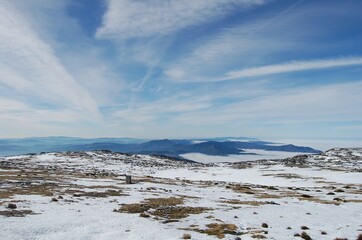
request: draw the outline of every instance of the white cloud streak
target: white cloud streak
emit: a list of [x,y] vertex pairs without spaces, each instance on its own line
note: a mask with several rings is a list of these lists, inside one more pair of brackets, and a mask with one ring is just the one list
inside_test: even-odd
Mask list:
[[108,9],[103,19],[103,26],[97,30],[97,36],[99,37],[123,39],[139,37],[150,37],[160,35],[166,35],[188,27],[198,25],[218,18],[233,10],[237,9],[247,8],[251,6],[261,5],[265,3],[265,0],[215,0],[211,1],[207,0],[156,0],[144,1],[122,0],[108,0]]
[[[324,38],[331,28],[325,27],[321,28],[322,24],[316,23],[320,18],[331,14],[346,17],[355,16],[356,12],[352,10],[350,14],[335,5],[330,6],[320,5],[301,4],[302,0],[295,3],[281,12],[270,12],[256,19],[248,19],[231,28],[226,28],[214,34],[192,43],[193,50],[185,54],[177,60],[169,63],[164,72],[166,79],[175,82],[205,82],[229,80],[244,77],[265,76],[285,72],[299,71],[347,66],[359,63],[359,55],[355,58],[338,55],[330,57],[331,49],[335,48],[338,43],[341,47],[351,43],[336,40],[333,45],[328,41],[319,41],[320,36]],[[331,59],[315,59],[321,56],[326,56],[326,51]],[[286,62],[292,60],[298,60],[295,62]]]
[[218,80],[229,80],[242,78],[247,77],[253,77],[266,75],[279,74],[291,72],[303,71],[316,70],[328,68],[345,67],[357,65],[362,65],[362,57],[349,57],[347,58],[341,58],[321,60],[297,61],[279,64],[269,65],[259,67],[249,68],[238,71],[232,71],[226,74],[226,77]]
[[72,108],[95,117],[99,116],[97,104],[89,94],[69,73],[57,57],[52,47],[42,40],[33,27],[21,13],[8,1],[3,1],[0,8],[0,84],[8,87],[14,94],[10,97],[15,98],[20,95],[27,98],[29,102],[51,105],[62,108],[63,107]]
[[[191,51],[178,60],[173,62],[167,66],[164,72],[165,76],[170,80],[176,82],[192,82],[213,81],[223,77],[223,74],[233,68],[243,65],[247,66],[254,65],[259,65],[269,61],[277,53],[288,51],[305,47],[305,43],[295,36],[295,34],[291,34],[281,38],[278,32],[285,31],[292,33],[295,29],[285,29],[284,23],[275,23],[267,29],[260,30],[265,23],[273,20],[269,16],[265,20],[252,21],[244,23],[239,26],[224,29],[213,35],[203,39],[195,43],[196,47]],[[238,62],[238,66],[234,65]]]

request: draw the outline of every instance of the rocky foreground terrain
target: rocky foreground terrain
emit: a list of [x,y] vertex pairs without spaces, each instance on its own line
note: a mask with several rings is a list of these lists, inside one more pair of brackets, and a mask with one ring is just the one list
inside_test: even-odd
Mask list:
[[[335,148],[318,155],[302,155],[282,160],[263,160],[235,163],[224,163],[202,164],[144,155],[131,155],[105,151],[48,153],[0,158],[0,239],[278,239],[362,239],[362,148],[339,149]],[[132,176],[132,184],[125,183],[126,175]]]

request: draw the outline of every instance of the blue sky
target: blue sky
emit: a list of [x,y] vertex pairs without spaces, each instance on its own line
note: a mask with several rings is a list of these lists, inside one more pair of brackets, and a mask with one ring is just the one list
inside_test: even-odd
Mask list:
[[28,0],[1,0],[0,8],[0,137],[55,136],[165,138],[182,138],[228,136],[247,136],[265,139],[280,139],[293,138],[347,140],[362,139],[362,2],[358,0],[178,0]]

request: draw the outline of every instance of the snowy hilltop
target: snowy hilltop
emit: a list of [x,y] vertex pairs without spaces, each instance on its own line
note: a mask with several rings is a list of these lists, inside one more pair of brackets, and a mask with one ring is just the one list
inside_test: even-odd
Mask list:
[[[206,164],[164,157],[134,154],[115,153],[108,151],[58,152],[6,157],[0,158],[0,239],[233,239],[342,239],[356,239],[362,232],[361,224],[362,208],[362,148],[357,148],[343,149],[332,149],[323,153],[311,155],[300,155],[284,159],[231,162],[215,162]],[[125,183],[126,176],[132,176],[132,184]]]

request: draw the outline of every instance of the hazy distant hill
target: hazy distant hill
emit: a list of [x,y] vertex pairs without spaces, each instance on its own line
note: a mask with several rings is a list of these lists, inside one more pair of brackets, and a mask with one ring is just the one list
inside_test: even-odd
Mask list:
[[270,142],[261,141],[254,138],[247,138],[243,137],[237,138],[226,137],[222,138],[169,140],[169,139],[147,141],[142,139],[124,138],[98,138],[92,139],[63,137],[48,137],[44,138],[3,139],[0,139],[0,156],[10,155],[56,151],[80,151],[103,150],[108,150],[118,152],[158,155],[163,155],[175,157],[187,153],[200,153],[210,155],[226,156],[232,154],[240,155],[245,154],[252,155],[252,152],[245,153],[243,149],[254,149],[270,151],[296,152],[309,153],[318,153],[321,151],[308,147],[302,147],[289,144],[283,145]]

